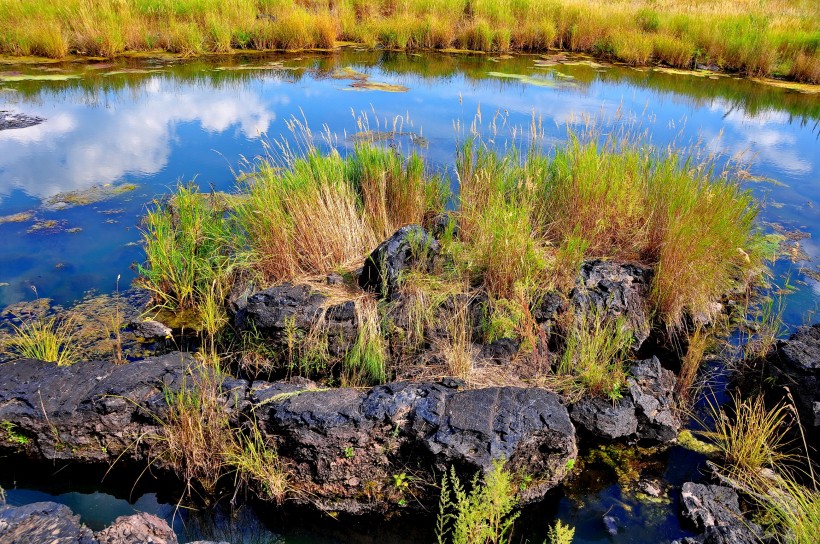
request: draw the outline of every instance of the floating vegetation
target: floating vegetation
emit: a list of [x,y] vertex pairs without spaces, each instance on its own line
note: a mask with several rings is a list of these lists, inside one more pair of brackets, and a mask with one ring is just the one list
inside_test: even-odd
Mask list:
[[820,93],[820,85],[807,83],[801,83],[790,81],[770,79],[771,78],[749,78],[754,82],[765,85],[786,89],[803,93],[814,94]]
[[353,81],[346,90],[373,90],[387,92],[406,92],[410,90],[407,86],[376,81],[371,81],[369,75],[358,71],[349,66],[335,70],[331,75],[332,79],[347,80]]
[[546,87],[553,88],[558,86],[558,82],[553,79],[549,79],[521,74],[510,74],[503,72],[487,72],[487,76],[508,79],[514,79],[526,85],[533,85],[537,87]]
[[723,74],[708,70],[689,70],[664,67],[654,67],[651,71],[677,75],[682,75],[700,77],[728,77],[727,74]]
[[47,73],[49,74],[23,74],[15,72],[9,73],[8,72],[4,73],[0,72],[0,82],[11,83],[31,81],[66,81],[80,78],[76,75]]
[[127,183],[129,184],[113,185],[109,184],[94,186],[87,189],[57,194],[45,200],[44,207],[48,210],[60,210],[77,206],[82,206],[107,200],[128,192],[133,191],[137,188],[136,184]]
[[280,60],[261,65],[245,65],[245,64],[234,66],[225,66],[214,68],[214,71],[237,71],[252,70],[258,71],[275,70],[294,71],[304,69],[304,67],[298,66],[285,66]]
[[163,70],[155,69],[129,69],[124,69],[116,70],[103,73],[102,75],[107,77],[110,76],[120,75],[137,74],[146,74],[159,73]]
[[26,222],[30,221],[34,219],[34,211],[25,211],[5,216],[0,216],[0,224],[11,223],[19,223]]
[[64,231],[67,224],[66,220],[43,220],[35,222],[26,232],[29,234],[56,234]]

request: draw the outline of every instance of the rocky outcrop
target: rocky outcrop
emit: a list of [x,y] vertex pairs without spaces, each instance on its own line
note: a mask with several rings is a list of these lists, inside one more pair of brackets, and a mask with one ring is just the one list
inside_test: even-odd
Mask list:
[[[0,447],[15,450],[24,449],[33,457],[48,459],[70,459],[85,462],[111,463],[121,455],[126,459],[144,461],[152,456],[151,442],[144,438],[161,435],[161,421],[167,414],[165,392],[196,385],[191,369],[192,357],[178,352],[118,366],[109,361],[82,362],[66,367],[35,360],[21,360],[0,365],[0,421],[5,422],[0,434]],[[227,380],[224,386],[226,409],[232,409],[236,397],[227,392],[235,387],[240,389],[238,398],[244,398],[247,384],[239,380]]]
[[286,283],[250,295],[245,305],[235,315],[235,326],[240,330],[255,330],[271,343],[272,351],[285,353],[298,347],[300,340],[312,334],[320,334],[327,342],[328,354],[333,357],[343,356],[354,342],[358,333],[358,320],[354,301],[350,300],[335,304],[329,304],[329,296],[306,284],[298,285]]
[[0,131],[4,130],[26,128],[43,123],[45,119],[40,117],[7,111],[0,110]]
[[172,337],[172,329],[157,321],[151,320],[140,320],[129,323],[129,327],[134,334],[139,340],[148,342],[153,341],[160,341]]
[[39,502],[17,507],[6,505],[0,505],[0,543],[6,544],[25,543],[77,544],[97,544],[92,532],[80,523],[78,515],[74,515],[67,506],[51,502]]
[[687,482],[682,485],[681,500],[682,517],[686,520],[698,531],[704,533],[696,537],[691,537],[680,540],[675,544],[752,544],[761,542],[762,532],[758,526],[745,519],[740,511],[737,493],[728,487]]
[[401,228],[375,249],[365,261],[364,267],[359,278],[359,285],[364,289],[374,291],[383,296],[392,296],[396,294],[401,277],[404,272],[414,267],[429,269],[433,259],[439,252],[439,242],[420,225],[408,225]]
[[638,264],[622,264],[608,261],[592,260],[583,263],[576,286],[570,294],[570,302],[577,316],[589,316],[594,314],[604,317],[623,320],[623,325],[633,333],[635,340],[633,348],[637,350],[649,336],[651,331],[647,301],[651,277],[651,270]]
[[664,443],[676,439],[682,423],[674,411],[674,402],[673,393],[676,381],[674,373],[663,368],[657,357],[634,363],[629,370],[626,390],[622,398],[616,401],[600,398],[583,399],[571,407],[571,415],[573,422],[589,434],[599,439],[635,439],[650,443]]
[[[532,476],[523,499],[535,500],[560,482],[577,454],[574,427],[558,396],[541,389],[508,387],[462,390],[456,379],[440,383],[393,383],[366,391],[352,388],[318,389],[308,381],[252,383],[225,377],[221,386],[221,400],[234,428],[256,421],[291,472],[295,488],[305,491],[304,500],[337,511],[359,512],[385,510],[401,499],[406,487],[396,484],[397,477],[417,482],[419,496],[452,464],[466,476],[491,467],[494,459],[506,459],[514,472]],[[199,375],[191,367],[191,357],[176,353],[119,366],[106,361],[82,362],[66,368],[31,360],[0,364],[0,441],[0,449],[24,449],[30,457],[98,463],[153,461],[153,466],[162,466],[156,448],[162,449],[162,421],[167,419],[166,394],[196,386]]]
[[280,455],[293,460],[300,480],[318,482],[337,487],[336,509],[341,498],[359,504],[346,506],[361,511],[383,508],[373,497],[391,493],[397,469],[434,478],[429,472],[431,466],[441,471],[452,465],[467,473],[490,469],[493,459],[506,458],[511,469],[535,476],[536,482],[527,488],[525,500],[539,498],[562,479],[577,453],[574,430],[566,410],[556,395],[543,390],[508,387],[495,387],[476,390],[460,390],[439,384],[396,383],[374,388],[367,392],[351,389],[301,392],[257,414],[279,446]]
[[801,327],[788,340],[779,342],[774,351],[768,356],[769,371],[779,385],[788,387],[797,407],[802,424],[806,430],[806,435],[820,441],[820,322],[810,327]]

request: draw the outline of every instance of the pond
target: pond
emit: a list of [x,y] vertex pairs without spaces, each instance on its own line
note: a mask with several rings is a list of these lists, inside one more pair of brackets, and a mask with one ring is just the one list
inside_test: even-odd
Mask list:
[[[435,169],[452,174],[457,140],[465,136],[478,115],[481,129],[502,145],[512,137],[527,137],[533,121],[544,133],[538,144],[550,147],[566,138],[568,126],[580,131],[591,120],[603,134],[625,130],[657,146],[698,147],[700,154],[719,154],[719,163],[742,157],[746,187],[761,201],[760,228],[783,235],[783,256],[773,265],[774,281],[786,291],[785,324],[791,329],[812,318],[820,300],[820,151],[820,95],[724,75],[612,66],[585,58],[559,55],[502,57],[344,50],[332,54],[242,55],[194,60],[160,58],[38,65],[0,65],[0,114],[42,119],[37,125],[0,131],[0,307],[40,296],[67,306],[91,292],[108,293],[127,286],[135,277],[133,264],[142,261],[139,221],[151,201],[171,192],[177,183],[193,181],[204,190],[230,191],[250,160],[277,150],[277,141],[299,146],[287,125],[292,118],[308,124],[321,145],[325,133],[339,150],[351,149],[358,137],[377,138],[404,151],[418,149]],[[303,542],[368,541],[364,534],[312,533],[309,523],[286,529],[248,509],[238,518],[214,516],[190,532],[192,516],[150,493],[135,497],[98,486],[90,490],[82,478],[64,482],[61,474],[33,481],[8,464],[0,472],[10,502],[18,504],[47,498],[68,504],[94,529],[135,510],[154,512],[170,520],[184,539],[239,525],[254,534],[246,542]],[[677,523],[676,491],[671,501],[643,501],[604,472],[593,482],[584,482],[582,496],[556,496],[553,501],[525,513],[527,541],[541,543],[546,526],[556,517],[578,527],[575,543],[602,542],[610,538],[601,520],[605,513],[616,518],[622,538],[630,542],[667,542],[689,533]],[[699,478],[699,457],[678,447],[665,454],[656,473],[672,485]],[[237,544],[244,529],[227,533]],[[398,530],[388,540],[403,541]]]

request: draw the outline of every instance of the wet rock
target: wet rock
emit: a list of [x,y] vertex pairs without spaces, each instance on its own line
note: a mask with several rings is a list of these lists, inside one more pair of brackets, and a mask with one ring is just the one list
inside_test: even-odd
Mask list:
[[746,544],[759,543],[763,533],[758,526],[743,518],[739,506],[737,494],[730,488],[723,486],[699,484],[688,482],[682,486],[681,495],[682,516],[690,522],[699,531],[703,531],[702,535],[681,540],[679,544]]
[[439,249],[439,242],[422,227],[418,225],[408,225],[399,229],[388,239],[380,244],[366,259],[362,273],[359,277],[359,284],[362,288],[374,291],[384,296],[392,296],[396,294],[402,274],[413,267],[429,268]]
[[40,117],[0,110],[0,131],[4,130],[26,128],[43,123],[45,119]]
[[[8,421],[15,433],[0,433],[0,448],[19,450],[21,436],[26,440],[25,451],[32,457],[50,459],[70,459],[83,462],[112,462],[122,454],[122,460],[144,461],[149,458],[154,445],[142,437],[159,435],[161,431],[158,421],[167,415],[165,392],[196,386],[192,374],[192,358],[189,354],[173,353],[119,366],[110,361],[79,362],[66,367],[34,360],[22,360],[0,364],[0,421]],[[229,379],[223,386],[226,410],[239,411],[246,396],[247,381]]]
[[588,316],[595,312],[601,317],[622,318],[626,327],[634,334],[635,340],[633,348],[637,350],[649,336],[651,329],[647,301],[652,270],[636,264],[622,264],[599,260],[583,262],[576,286],[570,294],[570,301],[577,316]]
[[600,398],[584,399],[573,405],[570,412],[572,420],[575,424],[597,437],[607,439],[612,439],[635,436],[638,429],[638,419],[634,403],[629,396],[614,403],[608,399]]
[[[273,402],[258,416],[278,446],[280,455],[293,461],[296,472],[322,487],[313,491],[315,501],[333,501],[333,508],[338,510],[340,498],[362,496],[363,490],[392,485],[392,477],[396,470],[428,473],[434,465],[440,471],[454,465],[467,474],[491,468],[493,459],[506,458],[512,469],[539,475],[539,483],[527,487],[524,500],[536,500],[565,477],[568,462],[577,455],[574,430],[566,410],[557,396],[544,390],[501,387],[462,391],[437,384],[396,383],[377,387],[367,392],[351,389],[340,389],[302,393],[278,403]],[[343,506],[356,511],[373,510],[381,505],[359,501]],[[335,498],[321,495],[331,489],[335,491]],[[362,484],[349,490],[351,480]]]
[[630,368],[627,382],[628,392],[635,404],[638,421],[638,437],[642,440],[663,443],[675,440],[681,428],[681,422],[675,412],[675,403],[673,394],[676,384],[676,378],[673,372],[663,368],[657,358],[653,357],[636,363]]
[[74,515],[67,506],[51,502],[39,502],[17,507],[9,505],[0,505],[0,543],[97,544],[91,531],[80,523],[78,515]]
[[740,513],[737,493],[730,488],[723,486],[698,484],[691,482],[683,483],[681,494],[682,516],[691,521],[697,530],[702,531],[711,526],[728,526],[737,523]]
[[769,371],[779,385],[788,387],[797,407],[800,416],[801,424],[805,427],[807,436],[820,440],[820,322],[810,327],[801,327],[788,340],[779,342],[774,351],[768,357]]
[[142,320],[129,323],[129,327],[136,337],[145,341],[157,341],[164,340],[171,337],[172,333],[171,328],[158,321],[150,320]]
[[446,212],[437,215],[430,220],[429,225],[430,232],[437,241],[448,231],[454,236],[458,236],[458,220],[450,213]]
[[481,347],[480,357],[496,364],[509,364],[517,354],[520,346],[520,342],[510,338],[501,338],[489,344],[486,344]]
[[319,292],[309,285],[297,285],[286,283],[253,294],[247,298],[247,303],[235,315],[235,326],[240,330],[255,330],[272,343],[273,351],[284,353],[291,349],[294,342],[314,332],[320,332],[327,340],[328,355],[341,357],[355,341],[358,331],[358,321],[355,303],[351,300],[328,306],[328,296]]
[[673,393],[676,381],[674,373],[663,368],[657,357],[633,363],[630,369],[626,390],[622,398],[615,402],[604,398],[583,399],[571,407],[571,417],[574,422],[593,436],[600,439],[635,438],[648,443],[665,443],[675,440],[682,424],[674,411],[674,402]]
[[165,520],[147,513],[140,513],[135,515],[118,517],[113,524],[94,535],[95,540],[100,544],[178,544],[178,540],[174,532]]

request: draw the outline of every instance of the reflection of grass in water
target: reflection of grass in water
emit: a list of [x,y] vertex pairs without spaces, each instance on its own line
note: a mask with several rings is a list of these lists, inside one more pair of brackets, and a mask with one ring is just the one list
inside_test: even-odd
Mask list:
[[[724,78],[706,83],[700,78],[674,75],[650,70],[641,71],[622,67],[609,67],[605,70],[591,69],[589,60],[569,56],[560,63],[566,73],[574,78],[576,85],[585,86],[599,80],[615,84],[624,82],[691,97],[694,103],[707,105],[717,97],[728,101],[727,109],[733,106],[753,115],[767,110],[786,111],[793,115],[808,118],[820,118],[820,104],[813,95],[801,92],[790,92],[746,79]],[[376,68],[388,75],[412,75],[427,80],[448,79],[460,74],[472,81],[494,80],[497,86],[520,85],[520,82],[488,77],[488,70],[529,75],[536,73],[532,57],[515,57],[490,64],[487,59],[475,56],[426,53],[420,57],[401,52],[343,51],[339,55],[327,56],[310,54],[284,60],[295,70],[276,70],[277,77],[290,82],[300,81],[307,74],[320,77],[330,76],[341,66],[355,65],[358,70]],[[213,61],[189,60],[165,67],[161,73],[148,74],[118,70],[124,73],[107,76],[85,70],[80,78],[57,82],[23,81],[13,84],[17,95],[39,99],[45,93],[62,93],[67,90],[76,89],[95,94],[140,89],[149,79],[158,78],[217,88],[232,88],[237,84],[249,82],[259,77],[256,69],[232,69],[244,64],[253,65],[253,59],[238,57],[217,58],[222,70],[213,70]],[[126,68],[140,61],[123,58],[118,64]],[[31,71],[23,66],[16,69]]]

